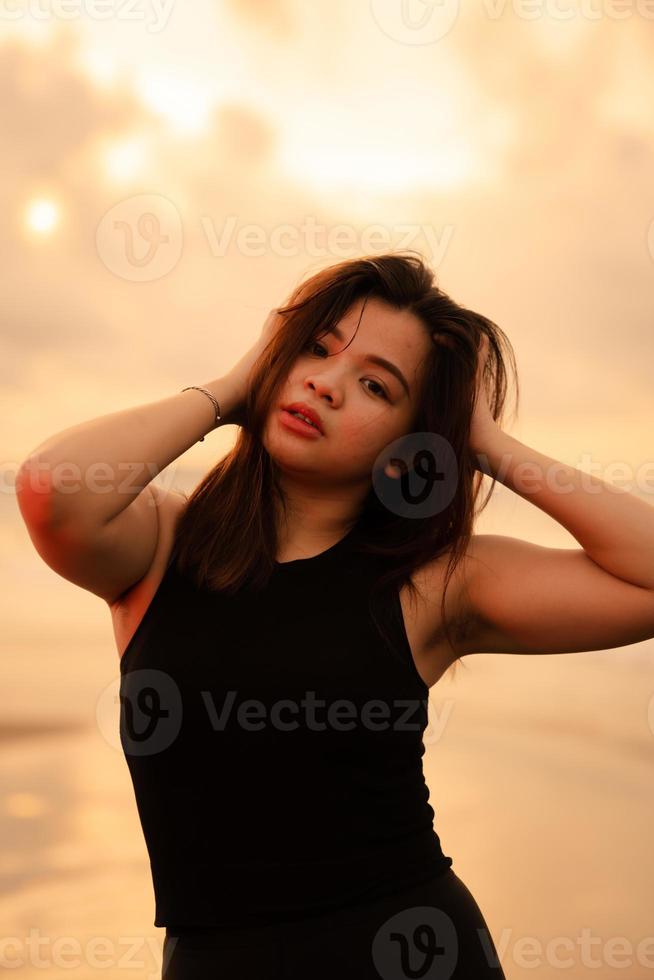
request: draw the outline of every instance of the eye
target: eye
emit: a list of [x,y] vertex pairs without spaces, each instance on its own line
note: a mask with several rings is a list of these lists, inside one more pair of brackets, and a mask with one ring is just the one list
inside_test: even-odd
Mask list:
[[319,347],[326,352],[326,348],[321,344],[317,342],[313,341],[311,341],[306,345],[306,349],[312,352],[313,348],[318,347]]
[[372,379],[363,379],[371,384],[375,385],[379,390],[378,392],[373,392],[373,394],[382,395],[380,396],[388,401],[386,393],[382,387],[377,382]]
[[[381,385],[373,379],[362,379],[375,386],[378,390],[377,392],[373,391],[376,396],[388,400],[388,397],[385,391]],[[316,341],[311,341],[306,345],[306,349],[312,352],[314,348],[319,347],[327,354],[327,350],[323,345]]]

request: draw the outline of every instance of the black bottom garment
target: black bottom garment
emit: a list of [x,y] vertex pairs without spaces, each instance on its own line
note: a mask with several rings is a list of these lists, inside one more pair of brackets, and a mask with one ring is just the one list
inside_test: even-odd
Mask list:
[[236,929],[179,930],[168,927],[164,938],[162,980],[349,980],[506,980],[492,937],[479,906],[463,881],[450,869],[424,882],[369,904],[294,922]]

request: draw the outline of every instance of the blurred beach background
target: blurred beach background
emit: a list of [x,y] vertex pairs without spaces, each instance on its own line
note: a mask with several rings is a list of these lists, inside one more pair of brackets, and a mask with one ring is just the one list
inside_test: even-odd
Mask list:
[[[472,4],[409,2],[203,0],[133,4],[29,2],[3,5],[0,15],[0,125],[3,276],[0,281],[3,487],[0,503],[0,594],[3,710],[0,720],[0,963],[20,978],[159,976],[164,929],[156,929],[148,860],[118,733],[119,662],[105,602],[56,575],[35,552],[16,505],[13,482],[18,466],[43,439],[77,422],[160,398],[223,374],[255,340],[268,313],[309,273],[347,257],[406,248],[420,250],[452,297],[498,322],[515,346],[521,389],[519,415],[506,427],[515,437],[557,459],[596,473],[653,503],[654,128],[654,11],[634,2]],[[431,689],[424,767],[443,847],[485,913],[509,979],[654,975],[654,642],[612,650],[550,656],[473,655]],[[499,484],[477,527],[556,547],[577,547],[567,530]],[[189,450],[156,479],[189,492],[232,443],[236,429],[226,426]]]

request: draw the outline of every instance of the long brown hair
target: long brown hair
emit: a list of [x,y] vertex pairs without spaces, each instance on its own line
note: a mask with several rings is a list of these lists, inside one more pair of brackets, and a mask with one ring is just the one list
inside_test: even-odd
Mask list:
[[518,399],[517,371],[512,346],[501,329],[484,316],[459,305],[435,284],[435,274],[414,250],[342,261],[314,274],[291,292],[287,305],[277,308],[282,323],[252,369],[245,409],[246,424],[239,431],[234,447],[212,467],[194,489],[178,522],[175,536],[176,566],[199,587],[235,593],[244,588],[263,589],[274,570],[277,551],[276,500],[284,507],[285,502],[275,463],[260,440],[265,421],[294,362],[310,340],[328,333],[360,297],[376,297],[398,310],[408,310],[420,320],[434,341],[424,370],[414,431],[436,433],[451,446],[457,466],[456,490],[449,504],[436,514],[420,518],[392,514],[372,484],[356,525],[355,544],[360,551],[381,556],[383,568],[373,588],[370,610],[377,629],[387,638],[384,622],[394,604],[387,599],[404,583],[415,596],[412,572],[443,554],[449,553],[441,605],[444,634],[451,643],[453,625],[446,620],[445,591],[470,542],[475,518],[487,504],[497,481],[493,478],[486,498],[478,505],[483,478],[468,445],[475,394],[479,344],[483,333],[490,341],[484,381],[493,419],[501,421],[508,387],[503,348],[512,366]]

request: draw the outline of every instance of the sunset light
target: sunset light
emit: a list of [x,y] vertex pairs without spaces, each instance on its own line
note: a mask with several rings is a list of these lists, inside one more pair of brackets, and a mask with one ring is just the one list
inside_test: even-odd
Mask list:
[[208,86],[186,79],[165,74],[158,74],[152,71],[142,75],[137,81],[135,87],[142,102],[152,111],[165,118],[170,125],[172,130],[181,135],[196,135],[207,130],[210,114],[214,106],[212,94]]
[[57,206],[53,201],[43,198],[32,200],[28,206],[26,217],[26,224],[30,231],[40,235],[46,235],[51,233],[56,227],[59,221],[59,210]]
[[468,181],[474,172],[474,160],[465,147],[448,146],[435,156],[413,154],[407,149],[390,147],[343,147],[335,146],[295,145],[287,147],[283,162],[287,173],[296,181],[327,192],[333,188],[348,188],[356,190],[393,191],[430,187],[435,188],[455,187]]
[[148,157],[146,142],[143,137],[136,136],[111,145],[104,153],[104,165],[106,174],[111,178],[118,181],[127,180],[140,175],[143,171]]
[[[152,980],[289,976],[349,980],[420,972],[464,980],[582,979],[586,976],[654,980],[652,905],[654,788],[654,331],[654,126],[654,0],[327,0],[0,0],[2,254],[0,369],[3,396],[0,603],[3,711],[0,720],[0,959],[27,980],[55,980],[69,966],[91,980],[128,980],[127,965]],[[278,409],[294,402],[325,424],[321,433]]]

